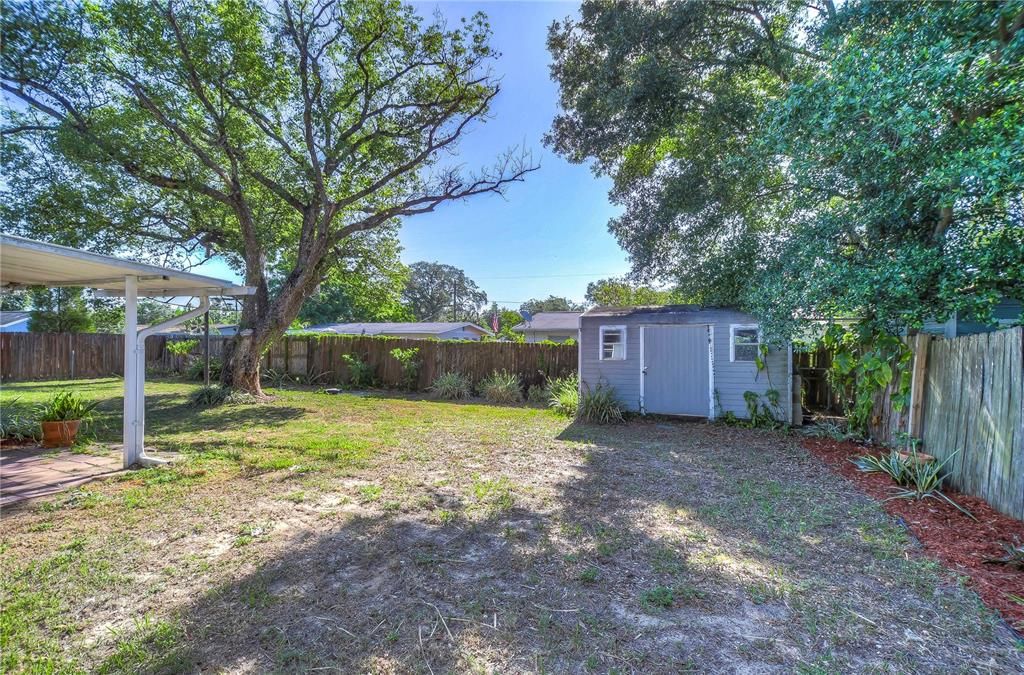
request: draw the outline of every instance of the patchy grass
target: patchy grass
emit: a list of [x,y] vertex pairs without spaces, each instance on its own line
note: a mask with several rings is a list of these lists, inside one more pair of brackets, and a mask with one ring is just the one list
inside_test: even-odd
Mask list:
[[[194,384],[161,380],[147,384],[150,442],[182,454],[174,467],[136,471],[4,511],[0,520],[0,663],[4,672],[140,672],[341,670],[347,672],[714,672],[959,671],[981,662],[987,670],[1009,672],[1022,668],[1022,654],[1007,631],[951,573],[920,555],[902,527],[782,434],[704,425],[637,422],[617,427],[578,426],[546,410],[381,396],[327,395],[300,389],[281,390],[274,402],[199,409],[187,406]],[[120,433],[119,380],[93,380],[65,385],[101,402],[94,434],[100,441],[116,442]],[[37,382],[5,385],[0,399],[31,407],[61,385]]]

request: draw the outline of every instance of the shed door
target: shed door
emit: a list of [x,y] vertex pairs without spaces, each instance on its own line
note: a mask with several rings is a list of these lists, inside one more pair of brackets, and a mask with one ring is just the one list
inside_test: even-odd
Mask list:
[[681,415],[709,416],[709,328],[704,325],[694,326],[644,326],[643,331],[643,360],[642,369],[644,410],[649,413]]

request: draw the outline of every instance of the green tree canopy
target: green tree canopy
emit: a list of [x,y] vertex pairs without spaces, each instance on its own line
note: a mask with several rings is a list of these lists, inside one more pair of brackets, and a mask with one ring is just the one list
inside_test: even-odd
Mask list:
[[28,325],[29,332],[52,333],[88,333],[95,332],[96,328],[82,288],[65,287],[52,289],[42,288],[34,288],[29,291],[32,308]]
[[998,294],[1021,295],[1024,276],[1024,228],[1021,189],[1024,180],[1024,80],[1020,66],[1024,49],[1024,4],[1019,0],[985,3],[846,2],[838,10],[830,3],[755,2],[584,3],[581,20],[553,25],[549,39],[564,112],[557,118],[547,141],[573,161],[592,161],[596,170],[614,178],[612,197],[625,211],[609,227],[630,254],[637,275],[678,283],[682,296],[697,302],[735,304],[758,313],[773,334],[793,333],[798,319],[861,316],[879,329],[894,330],[965,308],[984,318]]
[[583,305],[578,304],[567,298],[558,296],[549,295],[546,299],[532,299],[520,304],[520,311],[524,311],[534,314],[540,312],[569,311],[583,311]]
[[453,266],[434,262],[421,261],[410,265],[408,280],[402,292],[402,301],[414,319],[418,321],[477,321],[482,307],[487,300],[486,293],[479,289],[476,283],[467,277],[464,271]]
[[235,340],[226,351],[222,382],[259,393],[258,362],[265,346],[290,326],[306,298],[341,265],[350,238],[452,201],[504,190],[532,169],[524,154],[509,151],[491,166],[470,175],[444,162],[467,129],[485,118],[501,86],[489,69],[495,56],[485,16],[476,15],[455,28],[422,20],[412,8],[395,0],[195,0],[142,2],[115,0],[81,3],[13,2],[4,5],[0,81],[7,96],[19,101],[4,112],[5,229],[97,249],[174,249],[185,258],[208,252],[225,258],[257,292],[242,305],[241,324],[252,336]]
[[623,278],[610,278],[588,283],[585,299],[587,303],[599,306],[627,306],[664,305],[682,302],[681,297],[678,292],[670,290],[661,290],[648,286],[636,285]]

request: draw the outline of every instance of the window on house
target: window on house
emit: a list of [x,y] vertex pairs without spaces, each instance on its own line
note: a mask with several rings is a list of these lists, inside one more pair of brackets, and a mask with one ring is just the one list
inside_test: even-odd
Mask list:
[[758,356],[760,347],[760,338],[758,325],[732,325],[730,330],[731,340],[731,361],[738,362],[755,362]]
[[600,329],[600,360],[624,360],[626,357],[626,328],[623,326],[602,326]]

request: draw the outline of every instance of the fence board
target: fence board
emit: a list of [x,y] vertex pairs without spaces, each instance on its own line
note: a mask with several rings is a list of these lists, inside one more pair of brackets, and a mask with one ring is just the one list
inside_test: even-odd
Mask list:
[[[425,390],[442,372],[457,371],[477,382],[498,369],[517,373],[526,385],[542,383],[546,377],[560,377],[575,372],[577,365],[577,346],[513,343],[440,341],[352,336],[287,336],[271,344],[260,365],[265,370],[272,369],[295,378],[315,377],[320,384],[345,384],[348,380],[347,367],[342,359],[342,354],[354,354],[375,367],[379,381],[385,386],[398,386],[401,382],[401,366],[391,353],[394,348],[417,348],[421,364],[417,387]],[[63,334],[9,333],[0,335],[0,380],[69,379],[123,375],[123,336],[114,334]],[[159,373],[184,373],[191,359],[200,358],[204,350],[201,337],[189,357],[175,356],[166,349],[167,342],[185,339],[158,335],[146,339],[146,369]],[[232,337],[210,336],[211,358],[219,358]]]

